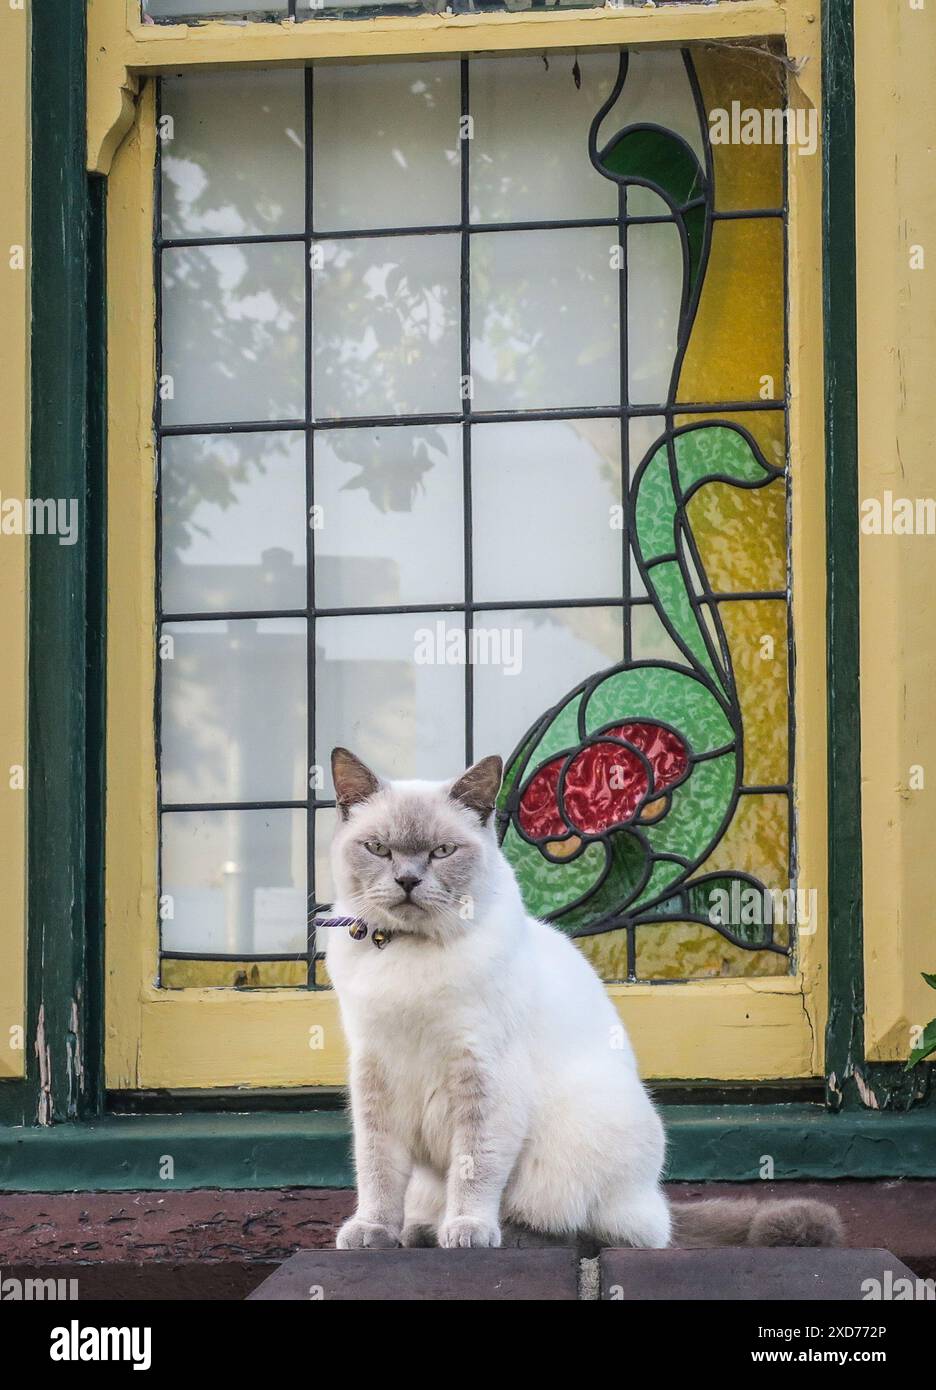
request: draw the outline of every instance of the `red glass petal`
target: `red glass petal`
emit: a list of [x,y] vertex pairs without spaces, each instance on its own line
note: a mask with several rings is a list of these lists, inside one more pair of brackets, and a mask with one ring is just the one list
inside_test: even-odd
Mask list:
[[590,835],[631,822],[649,790],[649,779],[645,765],[633,750],[613,742],[597,741],[586,746],[571,762],[566,772],[564,786],[564,803],[567,816],[575,828]]
[[564,758],[558,758],[547,764],[536,773],[525,790],[518,809],[518,818],[523,831],[533,839],[556,838],[568,833],[569,827],[563,822],[558,805],[557,789]]
[[621,725],[607,732],[611,735],[625,740],[641,750],[653,769],[653,791],[660,794],[684,775],[688,764],[688,752],[683,739],[673,731],[651,722],[634,722]]

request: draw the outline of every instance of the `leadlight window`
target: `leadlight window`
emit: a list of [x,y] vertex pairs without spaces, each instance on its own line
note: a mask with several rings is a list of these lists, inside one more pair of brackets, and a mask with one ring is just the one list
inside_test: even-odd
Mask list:
[[[738,890],[791,888],[792,836],[785,378],[785,161],[781,146],[711,144],[707,113],[736,101],[768,110],[784,106],[783,66],[770,54],[723,47],[356,66],[168,78],[161,83],[157,224],[159,351],[161,978],[163,985],[325,983],[308,919],[331,894],[326,853],[335,815],[326,754],[341,741],[391,775],[439,776],[488,751],[510,753],[500,828],[530,908],[573,934],[607,980],[789,972],[794,944],[783,922],[742,920]],[[713,893],[730,907],[713,923]]]

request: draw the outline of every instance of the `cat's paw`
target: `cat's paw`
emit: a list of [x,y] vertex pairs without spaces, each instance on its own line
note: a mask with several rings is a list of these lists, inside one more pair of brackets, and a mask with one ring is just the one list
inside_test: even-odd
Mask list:
[[353,1217],[344,1223],[337,1233],[336,1249],[388,1249],[400,1247],[399,1232],[385,1225]]
[[425,1223],[412,1223],[404,1226],[402,1234],[402,1245],[406,1248],[422,1248],[435,1247],[439,1244],[436,1228],[432,1225]]
[[484,1248],[499,1247],[501,1242],[501,1234],[499,1226],[495,1223],[471,1217],[458,1217],[443,1223],[439,1230],[438,1243],[442,1248]]

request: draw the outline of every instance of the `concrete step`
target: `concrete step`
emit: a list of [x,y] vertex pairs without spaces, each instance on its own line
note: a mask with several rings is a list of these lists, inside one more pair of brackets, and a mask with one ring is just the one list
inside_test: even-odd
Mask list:
[[928,1292],[911,1270],[885,1249],[745,1248],[659,1251],[604,1249],[596,1260],[582,1259],[573,1248],[505,1248],[497,1250],[302,1251],[289,1258],[248,1296],[251,1301],[566,1301],[599,1299],[607,1301],[735,1300],[858,1301],[875,1297],[913,1297]]
[[292,1256],[249,1295],[250,1301],[308,1300],[369,1301],[575,1301],[578,1296],[579,1263],[575,1251],[563,1248],[509,1249],[425,1249],[374,1251],[307,1250]]
[[[699,1300],[738,1301],[859,1301],[893,1292],[916,1291],[918,1280],[911,1270],[887,1250],[852,1248],[743,1248],[648,1250],[606,1249],[600,1254],[600,1299],[612,1301]],[[897,1284],[900,1279],[909,1281],[905,1287]]]

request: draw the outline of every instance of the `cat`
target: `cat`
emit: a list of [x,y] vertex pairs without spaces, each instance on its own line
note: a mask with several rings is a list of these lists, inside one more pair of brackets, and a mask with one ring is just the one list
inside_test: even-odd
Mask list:
[[661,1248],[669,1244],[840,1244],[844,1235],[835,1208],[813,1201],[714,1200],[670,1206],[660,1184],[666,1143],[662,1121],[638,1074],[634,1053],[599,977],[567,935],[526,913],[514,875],[497,843],[494,810],[503,772],[500,757],[485,757],[452,782],[383,781],[347,749],[336,748],[331,757],[339,820],[331,851],[337,895],[327,929],[327,962],[348,1044],[358,1210],[338,1231],[338,1248],[497,1247],[504,1223],[555,1238],[590,1239],[605,1245]]

